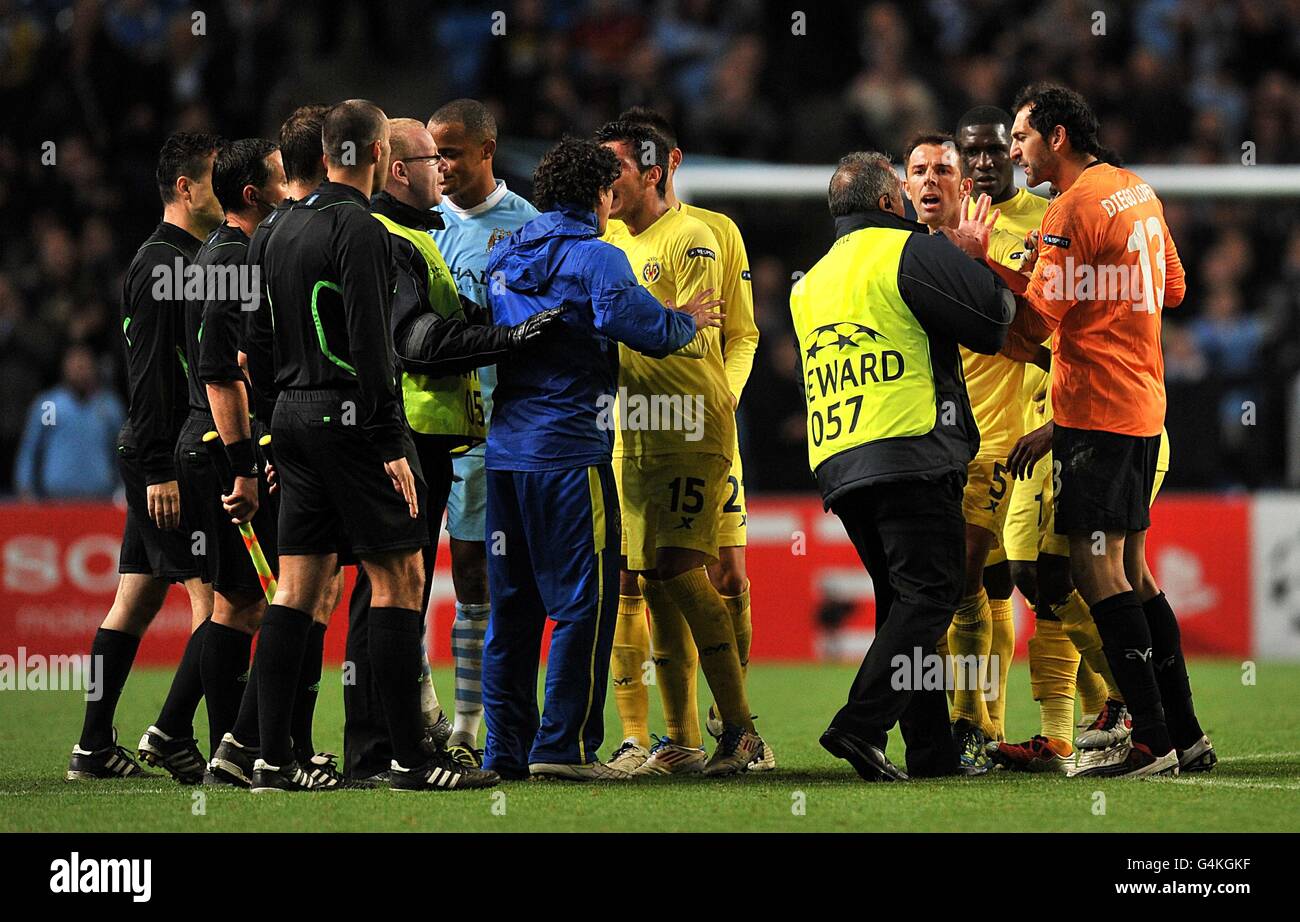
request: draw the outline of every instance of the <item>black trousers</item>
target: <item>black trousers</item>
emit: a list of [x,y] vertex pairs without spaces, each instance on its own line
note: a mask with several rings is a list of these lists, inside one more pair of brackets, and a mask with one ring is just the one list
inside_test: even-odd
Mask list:
[[[965,542],[961,504],[963,481],[955,472],[939,480],[913,480],[863,487],[841,496],[832,505],[872,578],[876,598],[876,634],[851,687],[846,705],[837,713],[830,726],[856,735],[884,750],[888,731],[898,722],[905,742],[907,771],[915,778],[955,773],[959,759],[950,732],[946,690],[917,688],[913,677],[926,671],[914,668],[918,648],[923,658],[935,655],[936,644],[949,626],[959,601],[964,572]],[[901,668],[908,672],[901,682],[895,679]]]
[[[346,777],[356,779],[369,777],[389,770],[392,754],[389,732],[368,652],[368,622],[372,591],[363,566],[358,565],[357,578],[349,600],[349,621],[345,657],[353,667],[350,684],[344,684],[344,764]],[[423,510],[429,531],[429,545],[422,550],[425,578],[421,611],[426,612],[430,598],[440,530],[453,478],[452,457],[438,440],[413,432],[414,442],[427,485],[428,510]],[[412,694],[418,694],[417,677],[412,677]]]

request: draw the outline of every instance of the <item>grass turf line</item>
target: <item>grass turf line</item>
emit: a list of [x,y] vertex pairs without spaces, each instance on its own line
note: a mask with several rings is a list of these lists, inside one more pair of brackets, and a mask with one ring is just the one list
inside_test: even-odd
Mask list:
[[[1222,759],[1214,773],[1148,782],[1093,780],[999,772],[981,779],[920,781],[905,785],[868,785],[817,745],[818,736],[841,703],[854,673],[853,667],[756,664],[748,680],[761,732],[775,746],[779,771],[727,779],[668,779],[624,784],[508,783],[487,791],[414,794],[383,790],[258,797],[225,788],[180,787],[160,772],[147,779],[70,784],[62,778],[81,723],[83,703],[79,692],[0,692],[0,831],[903,831],[1293,831],[1300,827],[1300,718],[1294,705],[1300,664],[1258,663],[1257,685],[1244,686],[1239,662],[1199,660],[1189,666],[1199,714]],[[117,716],[121,742],[130,749],[156,715],[171,677],[170,669],[139,669],[129,681]],[[341,753],[342,699],[339,671],[326,669],[317,713],[316,745]],[[1037,707],[1029,697],[1027,667],[1018,662],[1011,674],[1007,723],[1013,739],[1025,739],[1037,731]],[[610,695],[603,757],[616,746],[619,725]],[[434,676],[444,704],[455,698],[451,669],[437,669]],[[663,728],[657,690],[651,689],[651,728]],[[197,738],[206,746],[206,720],[200,706]],[[901,742],[894,734],[889,753],[902,762]],[[1094,814],[1098,790],[1105,795],[1105,815]]]

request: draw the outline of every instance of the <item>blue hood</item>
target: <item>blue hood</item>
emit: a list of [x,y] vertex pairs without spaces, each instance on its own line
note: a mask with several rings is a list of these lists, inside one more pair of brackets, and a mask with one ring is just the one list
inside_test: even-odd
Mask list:
[[515,292],[540,294],[546,291],[567,252],[578,240],[597,237],[597,220],[594,211],[562,204],[557,210],[547,211],[532,219],[492,249],[487,266],[487,276]]

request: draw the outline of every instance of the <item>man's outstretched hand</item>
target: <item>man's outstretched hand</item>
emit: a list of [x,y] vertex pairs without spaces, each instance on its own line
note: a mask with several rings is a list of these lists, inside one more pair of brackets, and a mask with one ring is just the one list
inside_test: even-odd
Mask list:
[[713,327],[720,327],[725,315],[715,309],[725,303],[720,299],[711,298],[714,289],[701,289],[684,305],[677,307],[670,299],[664,303],[668,308],[689,314],[694,319],[697,330]]
[[511,348],[519,348],[536,340],[541,337],[559,321],[561,316],[567,311],[567,307],[562,306],[540,311],[518,324],[510,328],[508,337]]

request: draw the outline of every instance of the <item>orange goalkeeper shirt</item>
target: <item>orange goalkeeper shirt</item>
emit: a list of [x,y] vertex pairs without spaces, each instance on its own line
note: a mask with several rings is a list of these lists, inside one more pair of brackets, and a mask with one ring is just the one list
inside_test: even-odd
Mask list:
[[1151,186],[1130,171],[1100,162],[1087,167],[1073,185],[1049,204],[1042,223],[1039,256],[1025,294],[1031,310],[1021,311],[1013,330],[1036,344],[1053,331],[1052,403],[1057,423],[1069,427],[1145,437],[1160,434],[1165,419],[1166,401],[1161,334],[1161,310],[1179,305],[1185,294],[1185,275],[1161,205]]

